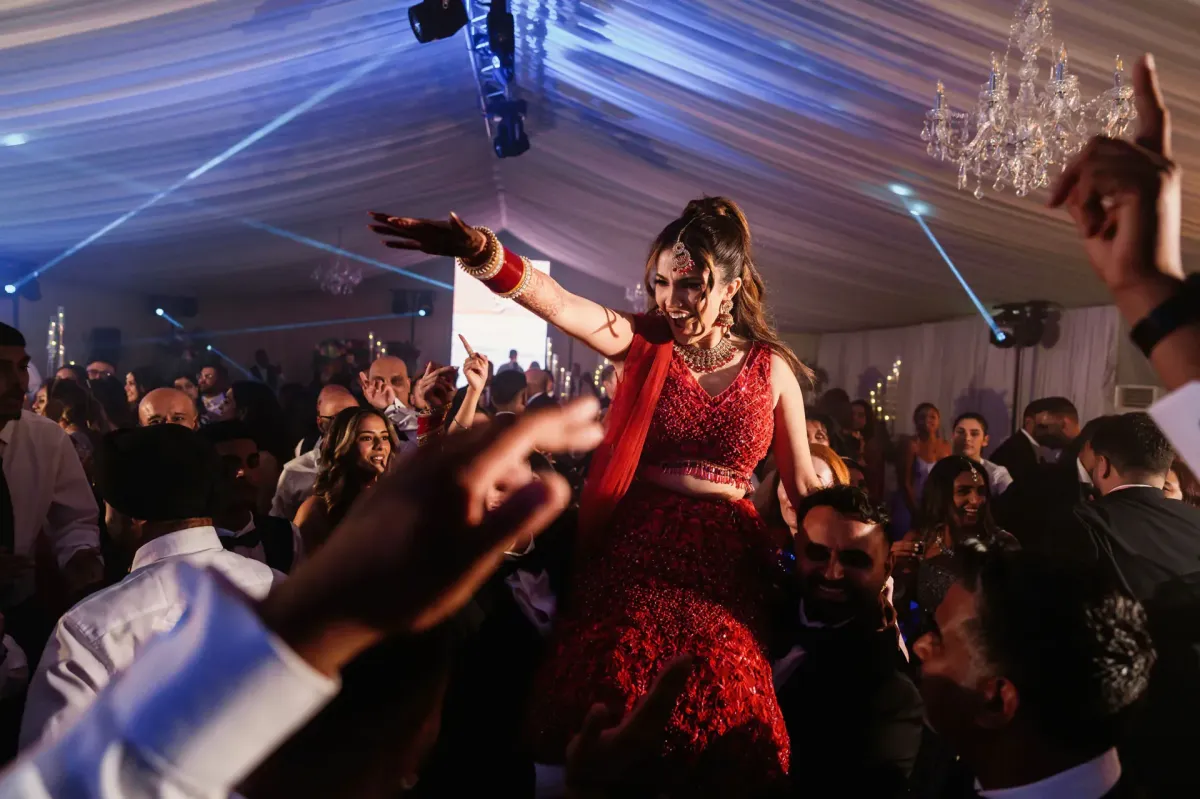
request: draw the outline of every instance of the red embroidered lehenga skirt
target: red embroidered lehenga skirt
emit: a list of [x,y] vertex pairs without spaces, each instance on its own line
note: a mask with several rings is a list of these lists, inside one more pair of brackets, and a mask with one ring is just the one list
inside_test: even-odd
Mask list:
[[636,480],[617,508],[600,550],[583,564],[553,634],[549,656],[536,683],[532,721],[536,756],[542,763],[562,762],[565,748],[594,702],[626,713],[648,689],[663,666],[680,655],[692,654],[698,662],[670,722],[655,773],[673,789],[690,796],[752,796],[775,789],[785,777],[789,762],[788,736],[775,696],[765,645],[775,550],[751,502],[688,497]]

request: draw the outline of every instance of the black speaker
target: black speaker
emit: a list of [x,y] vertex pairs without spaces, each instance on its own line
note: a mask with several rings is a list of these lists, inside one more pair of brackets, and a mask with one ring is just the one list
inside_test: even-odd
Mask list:
[[410,315],[415,314],[421,317],[425,317],[432,314],[434,303],[434,292],[430,290],[408,291],[410,290],[392,290],[392,313],[399,315]]
[[98,327],[92,329],[87,337],[88,351],[88,362],[99,360],[117,366],[121,358],[122,352],[122,337],[121,330],[117,328]]

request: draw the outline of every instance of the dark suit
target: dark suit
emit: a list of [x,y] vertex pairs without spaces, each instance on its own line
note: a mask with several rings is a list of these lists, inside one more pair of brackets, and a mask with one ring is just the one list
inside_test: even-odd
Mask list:
[[1147,487],[1123,488],[1075,509],[1073,523],[1064,527],[1059,552],[1105,571],[1145,605],[1158,656],[1144,700],[1133,715],[1131,732],[1121,751],[1127,769],[1156,796],[1200,796],[1200,775],[1192,764],[1196,736],[1192,734],[1196,718],[1200,717],[1200,511],[1182,502],[1166,499],[1161,490]]
[[851,623],[839,628],[811,628],[795,625],[794,642],[805,650],[799,665],[776,690],[791,741],[791,773],[795,779],[795,795],[820,799],[827,796],[866,796],[883,798],[903,795],[920,746],[923,724],[923,702],[907,673],[894,628],[872,629],[876,626]]
[[1062,460],[1055,464],[1038,464],[1031,479],[1015,481],[1006,493],[994,499],[994,515],[1001,527],[1014,535],[1024,548],[1053,550],[1056,537],[1064,519],[1072,515],[1076,507],[1093,499],[1096,493],[1091,485],[1080,480],[1076,457],[1064,453]]
[[1031,480],[1035,477],[1039,464],[1039,457],[1036,449],[1024,432],[1018,431],[999,446],[988,458],[992,462],[1004,467],[1008,470],[1014,481],[1018,485],[1023,481]]

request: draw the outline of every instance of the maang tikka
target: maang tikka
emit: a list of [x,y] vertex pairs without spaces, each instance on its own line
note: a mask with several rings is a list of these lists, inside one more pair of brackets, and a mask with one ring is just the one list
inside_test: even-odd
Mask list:
[[694,219],[694,218],[686,223],[681,229],[672,250],[673,265],[672,272],[679,276],[687,274],[695,270],[695,264],[691,255],[682,241],[682,237],[684,232]]

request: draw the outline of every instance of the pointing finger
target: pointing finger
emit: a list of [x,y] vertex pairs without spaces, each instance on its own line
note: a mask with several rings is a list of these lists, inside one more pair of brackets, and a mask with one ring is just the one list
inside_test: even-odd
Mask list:
[[1137,143],[1146,148],[1167,158],[1171,157],[1171,135],[1169,115],[1161,91],[1154,59],[1151,54],[1145,54],[1136,64],[1133,75],[1134,95],[1138,116]]

